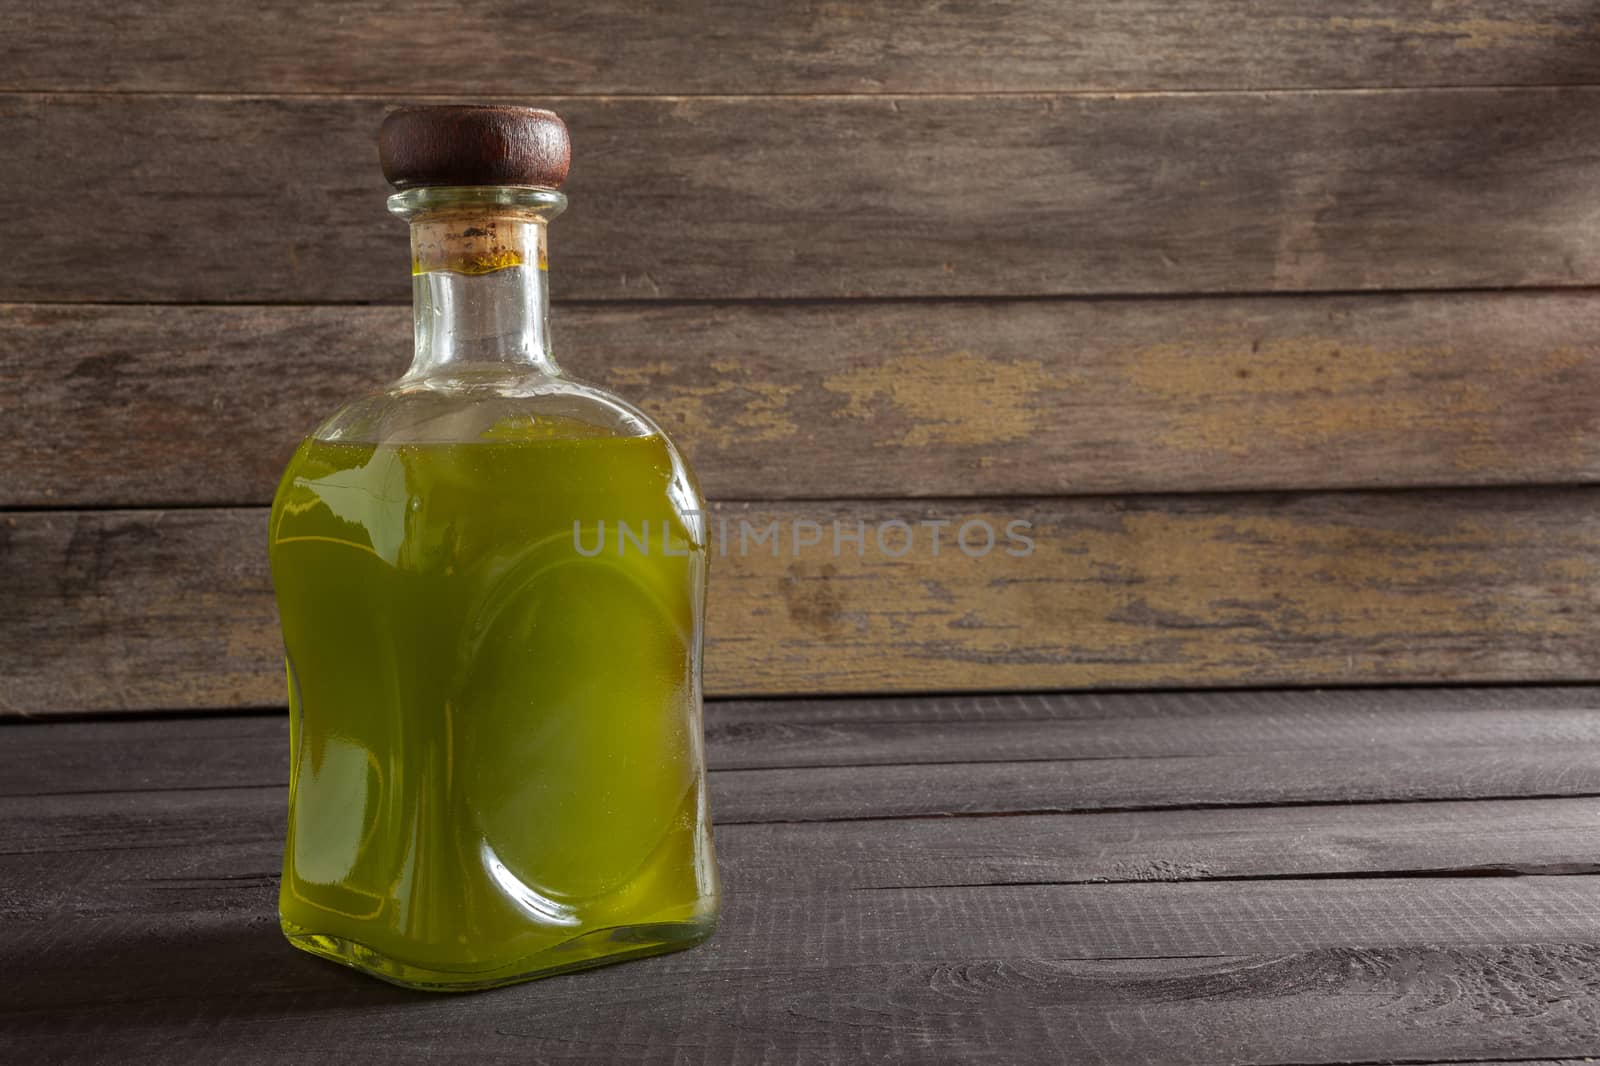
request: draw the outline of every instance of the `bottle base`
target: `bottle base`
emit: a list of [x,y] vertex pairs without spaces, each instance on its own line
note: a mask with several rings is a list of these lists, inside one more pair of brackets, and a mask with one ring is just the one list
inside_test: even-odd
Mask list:
[[692,921],[656,923],[608,928],[592,931],[530,956],[489,968],[469,970],[448,970],[416,965],[386,955],[355,940],[319,933],[281,918],[283,933],[293,947],[399,986],[420,991],[459,992],[483,990],[690,948],[707,940],[716,929],[715,918]]

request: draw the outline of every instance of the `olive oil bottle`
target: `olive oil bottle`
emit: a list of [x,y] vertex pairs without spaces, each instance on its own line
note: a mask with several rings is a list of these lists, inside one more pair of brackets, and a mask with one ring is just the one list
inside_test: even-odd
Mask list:
[[703,773],[700,668],[707,549],[702,499],[684,459],[648,417],[617,397],[565,377],[550,355],[545,225],[566,206],[567,130],[556,115],[523,107],[424,107],[391,113],[379,136],[392,211],[411,222],[416,351],[401,379],[337,412],[301,443],[281,481],[270,518],[270,558],[286,650],[291,726],[290,814],[280,899],[282,927],[294,946],[406,986],[445,990],[487,987],[689,946],[713,932],[718,891]]

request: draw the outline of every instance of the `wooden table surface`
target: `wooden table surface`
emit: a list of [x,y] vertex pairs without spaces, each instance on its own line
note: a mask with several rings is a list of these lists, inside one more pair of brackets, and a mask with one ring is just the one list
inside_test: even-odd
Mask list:
[[0,724],[0,1062],[994,1062],[1328,1063],[1561,1060],[1600,1053],[1600,687],[1520,687],[741,701],[707,706],[713,805],[726,896],[722,928],[709,944],[688,952],[477,994],[443,996],[400,990],[291,950],[278,932],[275,905],[285,802],[286,730],[282,715],[180,716]]

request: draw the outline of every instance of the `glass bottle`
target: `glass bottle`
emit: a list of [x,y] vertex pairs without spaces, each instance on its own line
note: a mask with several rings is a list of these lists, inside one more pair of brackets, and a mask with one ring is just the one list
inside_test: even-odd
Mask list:
[[393,212],[411,223],[415,357],[401,379],[337,411],[300,445],[280,483],[271,513],[270,560],[286,649],[291,725],[290,813],[280,898],[281,925],[294,946],[405,986],[442,989],[482,988],[689,946],[713,932],[718,891],[703,773],[700,670],[706,553],[703,503],[686,461],[651,419],[616,396],[566,377],[551,358],[545,225],[565,208],[566,128],[553,113],[522,108],[407,108],[388,116],[379,137]]

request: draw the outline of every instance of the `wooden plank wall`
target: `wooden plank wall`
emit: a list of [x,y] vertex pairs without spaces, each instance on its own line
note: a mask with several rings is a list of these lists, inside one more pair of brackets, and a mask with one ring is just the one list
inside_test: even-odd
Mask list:
[[654,411],[687,448],[723,518],[755,522],[1033,521],[1033,556],[764,554],[714,559],[707,681],[714,694],[1596,679],[1600,674],[1600,298],[1600,0],[1437,3],[1177,0],[948,6],[820,3],[470,5],[446,19],[425,2],[103,5],[5,1],[0,52],[0,524],[0,713],[276,706],[283,698],[262,528],[273,481],[295,440],[347,396],[402,369],[409,349],[404,230],[385,216],[373,138],[384,109],[400,101],[497,99],[553,105],[573,127],[572,209],[552,230],[558,353],[571,371],[610,385]]

